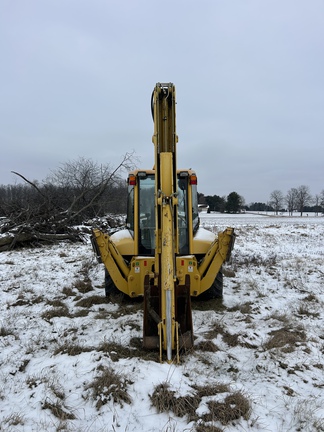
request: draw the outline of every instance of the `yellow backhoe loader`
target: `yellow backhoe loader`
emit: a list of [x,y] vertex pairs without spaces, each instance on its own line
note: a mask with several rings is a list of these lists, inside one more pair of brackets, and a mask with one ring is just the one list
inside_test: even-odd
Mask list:
[[174,357],[179,361],[179,353],[182,348],[189,348],[193,346],[193,332],[191,306],[191,298],[202,294],[209,298],[222,296],[223,289],[222,264],[229,259],[235,238],[234,229],[228,228],[217,236],[199,226],[197,190],[197,177],[194,171],[187,169],[177,169],[176,150],[178,139],[176,134],[175,87],[172,83],[157,83],[153,91],[151,104],[154,126],[153,140],[155,156],[155,163],[153,169],[141,169],[128,173],[128,204],[126,228],[111,235],[94,228],[92,235],[92,245],[99,260],[104,263],[106,271],[106,295],[116,288],[131,297],[144,296],[143,347],[150,349],[159,349],[161,362],[165,351],[167,360],[170,363]]

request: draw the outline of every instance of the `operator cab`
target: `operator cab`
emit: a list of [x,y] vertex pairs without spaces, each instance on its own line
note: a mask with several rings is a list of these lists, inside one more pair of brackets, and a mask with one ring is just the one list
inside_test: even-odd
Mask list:
[[[155,252],[155,229],[156,225],[155,214],[155,173],[153,169],[148,171],[135,171],[129,174],[128,181],[128,192],[127,215],[126,225],[135,241],[135,247],[138,247],[137,255],[150,256],[154,256]],[[177,172],[178,216],[175,220],[174,230],[178,229],[178,254],[185,255],[192,253],[190,239],[197,230],[199,226],[197,188],[197,177],[193,172],[183,170]]]

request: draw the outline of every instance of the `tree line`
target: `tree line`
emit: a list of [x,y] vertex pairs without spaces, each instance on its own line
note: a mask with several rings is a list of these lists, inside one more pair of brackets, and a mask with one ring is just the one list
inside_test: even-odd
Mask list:
[[221,197],[217,195],[210,196],[209,194],[205,196],[202,192],[198,194],[198,201],[201,206],[205,206],[208,208],[208,212],[212,211],[217,212],[226,213],[224,212],[231,213],[240,213],[246,207],[244,198],[235,191],[226,196]]
[[[33,181],[24,177],[23,173],[13,172],[25,183],[12,185],[0,185],[0,234],[0,251],[10,249],[24,242],[50,241],[60,239],[79,240],[82,235],[77,227],[89,220],[97,219],[110,213],[126,214],[127,192],[127,187],[124,177],[124,173],[134,168],[136,160],[133,153],[126,153],[119,164],[115,168],[110,165],[100,165],[88,159],[82,158],[62,164],[59,168],[51,173],[43,182]],[[239,213],[244,210],[259,211],[273,211],[277,213],[288,210],[290,214],[297,210],[302,216],[304,211],[314,211],[318,213],[324,211],[324,190],[319,194],[312,197],[309,188],[305,185],[290,189],[285,196],[280,190],[273,190],[267,203],[253,203],[246,205],[243,197],[234,191],[227,196],[210,195],[198,194],[199,204],[207,207],[209,211],[233,213]]]
[[285,196],[280,190],[275,190],[270,194],[270,198],[269,203],[273,209],[276,214],[287,209],[287,210],[291,216],[294,211],[298,211],[302,217],[304,212],[308,211],[312,211],[316,213],[316,214],[323,213],[324,209],[324,189],[320,193],[313,196],[311,195],[309,187],[305,185],[302,185],[297,188],[291,188]]
[[251,211],[271,211],[278,215],[279,213],[288,211],[290,216],[295,212],[299,212],[302,217],[305,212],[315,212],[315,214],[324,213],[324,189],[318,194],[312,196],[309,187],[305,185],[302,185],[296,188],[291,188],[285,195],[279,190],[275,190],[271,192],[269,199],[267,203],[258,202],[254,202],[249,205],[245,205],[245,199],[236,192],[232,192],[227,196],[222,197],[217,195],[210,196],[210,195],[199,194],[199,204],[208,206],[208,211],[235,213],[239,213],[244,210]]

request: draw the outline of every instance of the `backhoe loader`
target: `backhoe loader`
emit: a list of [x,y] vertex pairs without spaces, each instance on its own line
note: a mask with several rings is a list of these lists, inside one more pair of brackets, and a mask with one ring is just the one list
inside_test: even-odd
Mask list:
[[177,169],[176,152],[178,138],[176,131],[176,112],[175,86],[171,83],[157,83],[153,91],[151,103],[154,126],[152,141],[154,145],[155,161],[153,169],[138,169],[128,174],[128,199],[126,228],[111,235],[94,228],[92,234],[92,242],[93,248],[100,262],[104,263],[106,271],[106,295],[115,288],[131,297],[144,296],[143,347],[150,349],[159,349],[161,362],[166,353],[168,363],[174,359],[179,362],[180,349],[187,349],[193,347],[193,331],[191,307],[191,298],[203,294],[209,298],[222,296],[223,289],[222,264],[230,258],[235,239],[234,228],[228,228],[217,236],[199,226],[197,190],[197,175],[192,169]]

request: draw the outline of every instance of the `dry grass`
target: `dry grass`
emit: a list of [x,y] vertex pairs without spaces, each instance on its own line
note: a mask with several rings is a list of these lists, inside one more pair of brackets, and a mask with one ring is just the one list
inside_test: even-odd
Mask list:
[[13,336],[14,336],[15,339],[17,339],[17,336],[14,331],[7,327],[1,326],[0,329],[0,337]]
[[232,347],[237,346],[242,344],[239,341],[239,335],[237,334],[232,334],[225,330],[224,325],[224,324],[220,322],[215,322],[212,326],[210,330],[208,331],[206,335],[207,339],[213,339],[217,337],[219,335],[221,335],[224,342],[228,345]]
[[308,293],[308,295],[304,297],[303,301],[311,302],[315,302],[318,303],[319,301],[317,297],[316,296],[316,295],[310,293],[309,295]]
[[222,335],[225,333],[224,324],[221,322],[216,322],[212,324],[211,329],[207,332],[206,336],[208,339],[212,339],[216,338],[219,334]]
[[112,303],[117,304],[119,307],[117,311],[111,312],[111,317],[115,319],[121,316],[129,316],[143,309],[143,298],[141,297],[135,298],[131,298],[121,293],[109,296],[109,302]]
[[57,383],[51,383],[49,387],[50,389],[57,398],[61,400],[64,400],[66,396],[65,397],[65,393],[63,387],[61,386]]
[[240,345],[242,344],[239,341],[239,335],[237,334],[232,334],[226,331],[223,335],[222,337],[224,342],[231,347],[234,347]]
[[42,303],[46,301],[45,297],[43,295],[39,295],[35,297],[34,297],[31,302],[33,303],[31,304],[38,304]]
[[195,432],[224,432],[224,429],[222,429],[212,425],[207,425],[202,423],[198,425],[197,425],[195,430],[197,431]]
[[212,310],[218,312],[223,312],[227,309],[223,302],[221,298],[212,299],[208,300],[204,300],[199,297],[194,298],[193,296],[191,303],[192,309],[192,310],[205,311]]
[[276,311],[277,312],[272,313],[267,319],[273,319],[278,321],[286,325],[287,325],[291,322],[291,318],[288,314],[282,313],[280,313]]
[[230,392],[230,388],[229,385],[221,383],[216,383],[212,385],[200,386],[193,386],[193,387],[201,399],[202,398],[207,396],[211,396],[216,395],[220,393],[226,393]]
[[94,305],[103,304],[108,303],[108,301],[105,297],[98,295],[92,295],[94,296],[87,297],[77,301],[76,306],[81,307],[89,308]]
[[252,255],[245,255],[237,253],[232,257],[232,263],[235,268],[254,267],[258,267],[258,268],[262,267],[269,268],[276,266],[278,259],[276,253],[270,253],[264,256],[263,257],[260,253],[256,253]]
[[58,299],[54,299],[52,300],[47,300],[46,303],[47,304],[54,307],[58,308],[62,308],[66,307],[65,303],[62,300]]
[[240,312],[244,314],[245,313],[249,313],[251,312],[251,308],[249,307],[251,304],[251,302],[246,302],[248,303],[241,304],[239,303],[233,306],[228,308],[228,311],[231,312]]
[[143,343],[142,338],[140,337],[134,337],[130,339],[130,346],[134,348],[135,348],[134,352],[136,355],[136,357],[146,361],[153,361],[158,362],[159,360],[159,354],[157,350],[152,350],[144,349],[142,345]]
[[299,316],[306,316],[312,318],[318,318],[320,315],[320,313],[316,311],[310,309],[310,308],[307,304],[301,303],[297,309],[296,311],[296,315]]
[[112,361],[116,362],[120,359],[125,358],[132,358],[136,356],[136,352],[128,347],[113,341],[111,342],[104,340],[105,341],[101,342],[97,348],[97,351],[100,351],[108,354]]
[[69,287],[65,287],[62,289],[62,293],[67,297],[74,297],[76,294],[74,290],[73,292],[73,289]]
[[84,277],[88,277],[90,271],[93,267],[95,264],[94,260],[92,259],[87,259],[82,262],[82,266],[80,270],[80,272]]
[[295,402],[294,411],[294,424],[295,430],[299,431],[314,432],[324,432],[324,417],[321,416],[322,410],[322,401],[317,399],[313,397],[311,397],[307,399],[299,399]]
[[164,412],[171,412],[180,417],[188,416],[188,421],[197,421],[199,430],[203,431],[214,430],[207,428],[211,425],[206,425],[201,421],[206,422],[218,421],[225,425],[230,424],[233,420],[237,420],[241,417],[247,420],[250,417],[251,407],[249,400],[240,392],[232,393],[226,396],[223,402],[217,402],[213,400],[206,402],[210,413],[204,414],[200,417],[196,412],[201,402],[203,397],[210,397],[220,393],[227,393],[231,390],[228,385],[219,383],[213,385],[201,386],[193,386],[194,392],[190,395],[177,397],[175,391],[170,389],[169,383],[165,382],[155,387],[154,391],[150,398],[152,405],[156,408],[159,413]]
[[108,354],[110,358],[113,362],[117,362],[121,359],[130,358],[139,358],[143,360],[150,361],[158,361],[159,355],[156,350],[145,350],[142,346],[142,338],[138,338],[134,337],[130,341],[129,345],[125,346],[118,343],[114,341],[108,341],[106,340],[102,341],[96,349],[97,351],[102,352]]
[[270,337],[264,345],[264,349],[269,350],[276,348],[281,348],[285,347],[292,350],[295,348],[297,343],[305,342],[306,338],[306,334],[304,330],[299,326],[294,327],[290,326],[285,326],[280,329],[269,332]]
[[44,403],[42,405],[42,409],[49,409],[53,415],[57,418],[61,420],[73,420],[76,418],[74,414],[70,412],[68,412],[61,402],[52,402],[48,399],[46,399]]
[[111,400],[115,403],[119,403],[122,408],[124,403],[131,404],[131,399],[127,391],[128,384],[132,384],[132,382],[124,377],[122,374],[119,374],[112,369],[101,366],[100,373],[91,383],[86,386],[86,390],[91,390],[91,394],[93,399],[96,403],[96,408],[98,410],[109,401]]
[[16,302],[11,304],[10,307],[24,306],[28,305],[27,306],[31,305],[31,301],[28,299],[21,299],[21,298],[16,301]]
[[87,292],[93,291],[93,289],[91,281],[88,277],[83,278],[85,279],[78,279],[75,281],[73,286],[82,294],[89,293]]
[[57,347],[54,351],[54,355],[62,354],[66,354],[70,356],[75,356],[85,352],[90,352],[94,350],[96,348],[92,347],[82,346],[80,345],[65,341]]
[[14,261],[10,260],[8,260],[2,263],[5,265],[15,265]]
[[86,309],[82,309],[77,311],[73,314],[73,317],[84,317],[89,315],[90,310]]
[[205,352],[215,352],[219,351],[219,347],[209,340],[206,340],[202,341],[197,344],[196,343],[194,347],[197,351],[198,350]]
[[54,308],[46,311],[41,314],[41,316],[44,320],[49,321],[53,318],[58,317],[72,317],[71,313],[70,313],[68,308],[65,304],[64,306]]
[[172,412],[179,417],[183,417],[187,415],[190,421],[194,420],[198,418],[196,411],[198,407],[201,400],[198,395],[192,396],[185,396],[175,397],[175,391],[169,390],[169,384],[166,382],[156,386],[152,395],[150,395],[150,399],[152,404],[157,410],[159,413],[164,412]]
[[253,303],[251,302],[247,302],[239,306],[239,311],[243,314],[250,314],[252,311],[252,307]]
[[240,392],[236,392],[225,397],[224,402],[214,401],[209,401],[207,404],[210,411],[209,413],[203,415],[202,419],[206,422],[217,421],[221,422],[221,424],[226,425],[242,417],[246,420],[250,417],[251,407],[249,400]]
[[18,369],[19,372],[25,372],[26,368],[28,365],[30,361],[30,359],[24,359]]
[[6,417],[2,418],[0,426],[0,432],[1,430],[5,431],[7,429],[3,428],[2,430],[2,425],[5,426],[3,425],[13,426],[24,425],[24,419],[22,415],[18,413],[12,413],[12,414]]

